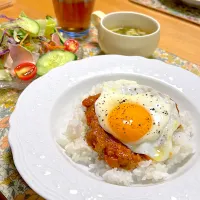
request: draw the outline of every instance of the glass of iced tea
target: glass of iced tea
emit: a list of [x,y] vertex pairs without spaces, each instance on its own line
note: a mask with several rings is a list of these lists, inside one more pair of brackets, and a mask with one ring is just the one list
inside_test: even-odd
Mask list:
[[66,34],[70,37],[74,37],[77,38],[82,37],[88,34],[89,30],[90,23],[90,19],[94,4],[94,0],[53,0],[53,2],[54,8],[58,23],[58,26],[60,26],[64,32]]

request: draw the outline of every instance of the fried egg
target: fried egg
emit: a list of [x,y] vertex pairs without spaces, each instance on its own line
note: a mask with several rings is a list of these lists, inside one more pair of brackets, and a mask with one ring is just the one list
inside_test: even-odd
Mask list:
[[120,81],[106,82],[104,85],[100,96],[95,103],[95,110],[99,123],[104,130],[112,135],[128,147],[135,153],[144,154],[156,161],[165,161],[170,157],[172,150],[172,137],[174,133],[180,125],[180,119],[176,104],[169,96],[160,93],[152,88],[142,85],[140,85],[133,81],[119,80]]

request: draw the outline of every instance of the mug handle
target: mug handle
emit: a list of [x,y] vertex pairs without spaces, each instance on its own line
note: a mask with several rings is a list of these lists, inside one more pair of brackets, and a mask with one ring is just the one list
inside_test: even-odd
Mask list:
[[96,11],[94,12],[93,12],[91,16],[91,20],[94,26],[98,29],[99,26],[102,18],[104,18],[106,14],[101,11]]

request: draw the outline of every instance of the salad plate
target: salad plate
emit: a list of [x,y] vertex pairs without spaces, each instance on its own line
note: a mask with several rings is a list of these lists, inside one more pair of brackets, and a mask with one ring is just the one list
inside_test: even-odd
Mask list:
[[29,186],[45,199],[54,200],[120,200],[124,199],[129,200],[189,200],[195,200],[200,198],[199,192],[200,176],[198,172],[200,167],[200,148],[198,144],[200,140],[199,134],[194,134],[195,153],[190,160],[167,181],[155,184],[143,185],[142,184],[129,187],[114,185],[105,182],[93,177],[90,173],[86,173],[84,169],[77,164],[73,163],[56,142],[59,136],[65,131],[67,124],[73,112],[73,108],[76,101],[96,84],[111,80],[124,79],[135,80],[141,83],[145,84],[169,95],[178,103],[181,109],[186,109],[192,114],[192,118],[195,128],[195,133],[199,133],[200,129],[198,120],[200,116],[200,89],[199,91],[200,80],[197,76],[183,69],[166,64],[160,61],[138,57],[131,57],[112,55],[107,55],[88,58],[78,61],[74,61],[66,64],[61,67],[53,69],[47,74],[36,80],[27,87],[20,96],[15,109],[10,119],[9,141],[13,154],[14,161],[18,171]]
[[32,82],[32,81],[48,72],[51,69],[57,67],[66,63],[70,61],[82,58],[82,49],[79,45],[78,41],[64,37],[60,30],[57,26],[56,20],[50,16],[46,16],[46,18],[42,19],[31,19],[23,12],[16,18],[11,18],[4,15],[0,15],[0,19],[4,19],[4,22],[0,24],[0,88],[10,88],[23,89]]

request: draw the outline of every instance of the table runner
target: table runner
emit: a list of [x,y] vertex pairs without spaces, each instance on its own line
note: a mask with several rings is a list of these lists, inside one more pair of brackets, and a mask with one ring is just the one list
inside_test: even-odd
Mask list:
[[129,0],[131,1],[138,4],[166,13],[183,19],[197,24],[200,25],[200,9],[192,7],[181,2],[181,0]]
[[[25,182],[21,177],[17,171],[14,164],[10,147],[8,141],[9,122],[9,118],[15,107],[18,98],[21,92],[13,89],[1,89],[0,92],[0,190],[5,196],[9,200],[43,200],[43,198],[36,194]],[[192,72],[199,76],[200,76],[200,66],[187,61],[173,54],[167,52],[159,48],[158,48],[153,55],[152,58],[160,60],[170,64],[176,65],[173,67],[181,67]],[[102,54],[98,44],[97,37],[97,30],[93,27],[91,27],[89,37],[83,41],[81,43],[84,53],[84,57],[93,56],[97,55]]]

